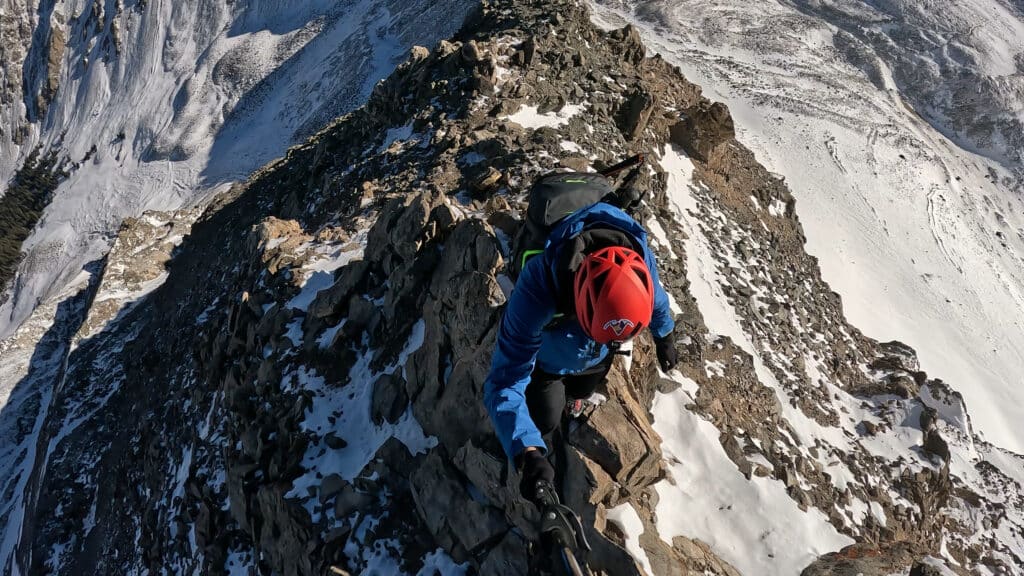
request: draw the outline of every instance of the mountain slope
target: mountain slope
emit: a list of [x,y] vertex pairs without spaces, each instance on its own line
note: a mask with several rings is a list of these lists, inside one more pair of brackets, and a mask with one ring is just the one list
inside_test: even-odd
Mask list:
[[0,308],[0,335],[8,336],[40,301],[56,294],[89,262],[104,255],[122,218],[150,210],[172,210],[188,205],[249,173],[309,136],[331,119],[363,103],[377,81],[392,71],[413,43],[431,44],[455,31],[473,3],[465,0],[442,2],[369,1],[288,3],[275,0],[162,2],[123,2],[4,0],[3,57],[0,61],[0,117],[4,118],[0,144],[0,182],[7,183],[16,169],[37,146],[72,165],[71,175],[60,187],[40,224],[25,244],[21,278]]
[[957,384],[973,408],[979,432],[992,443],[1020,452],[1024,446],[1017,424],[1023,416],[1019,382],[1024,363],[1024,201],[1021,193],[1020,125],[1024,99],[1024,72],[1020,68],[1024,22],[1019,5],[995,0],[954,2],[941,8],[926,2],[901,0],[892,2],[594,2],[599,19],[616,28],[629,21],[640,27],[646,42],[730,108],[736,118],[739,137],[771,171],[783,176],[799,201],[810,252],[819,258],[826,279],[844,298],[844,310],[853,323],[875,338],[904,340],[919,352],[923,368]]
[[[734,137],[734,119],[662,58],[648,58],[636,28],[601,32],[578,3],[506,1],[484,6],[452,40],[419,49],[360,107],[196,211],[151,214],[125,223],[109,255],[52,314],[69,313],[73,321],[26,323],[2,359],[21,362],[11,398],[39,398],[3,407],[0,421],[20,450],[8,454],[1,561],[7,573],[323,573],[330,565],[348,573],[521,574],[545,567],[528,546],[536,535],[537,510],[521,501],[480,400],[508,281],[502,269],[531,178],[552,168],[602,166],[639,151],[652,160],[639,182],[650,193],[638,215],[648,227],[679,322],[680,370],[659,374],[648,337],[637,338],[630,357],[617,360],[601,402],[569,427],[562,495],[584,518],[594,549],[589,564],[604,574],[824,574],[840,564],[865,574],[907,574],[916,563],[939,565],[956,573],[1018,573],[1024,553],[1024,459],[980,440],[958,392],[921,370],[913,348],[871,340],[844,319],[842,304],[807,251],[796,200]],[[49,339],[66,347],[31,363],[20,343]],[[36,383],[57,377],[52,391]]]

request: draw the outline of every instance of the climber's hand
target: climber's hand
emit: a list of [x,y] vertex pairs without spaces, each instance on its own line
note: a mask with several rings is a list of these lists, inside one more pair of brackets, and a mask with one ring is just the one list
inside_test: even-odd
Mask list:
[[660,338],[655,338],[655,345],[657,358],[662,371],[666,373],[676,366],[678,362],[678,353],[675,346],[675,342],[674,333],[671,332],[667,335]]
[[537,500],[536,487],[539,482],[554,483],[555,471],[541,450],[529,448],[520,455],[520,467],[522,478],[520,484],[520,492],[524,498],[536,504]]

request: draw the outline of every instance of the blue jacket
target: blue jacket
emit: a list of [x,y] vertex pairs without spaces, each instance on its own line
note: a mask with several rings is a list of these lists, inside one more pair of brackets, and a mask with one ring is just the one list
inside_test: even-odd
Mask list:
[[603,203],[599,203],[571,215],[557,225],[549,235],[543,252],[528,260],[521,272],[504,312],[492,358],[491,370],[484,386],[484,400],[500,441],[509,457],[513,458],[528,446],[545,447],[543,438],[530,416],[525,398],[525,392],[535,366],[548,373],[574,374],[596,366],[609,355],[609,349],[586,336],[577,320],[567,321],[545,329],[556,313],[557,297],[559,293],[557,265],[561,248],[584,230],[594,225],[616,228],[633,236],[644,249],[644,259],[650,271],[655,289],[655,299],[650,328],[655,337],[662,337],[673,331],[674,325],[668,297],[659,280],[654,256],[647,244],[646,230],[619,208]]

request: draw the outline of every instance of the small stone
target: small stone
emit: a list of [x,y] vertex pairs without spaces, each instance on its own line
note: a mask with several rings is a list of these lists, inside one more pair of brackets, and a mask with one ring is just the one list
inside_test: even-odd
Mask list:
[[504,176],[500,171],[493,167],[488,167],[487,172],[481,177],[474,182],[474,188],[479,191],[484,192],[492,190],[497,187],[497,186]]
[[933,455],[938,456],[945,462],[950,461],[950,451],[947,442],[941,436],[939,432],[936,428],[931,428],[926,433],[923,447],[926,452]]
[[326,476],[321,483],[319,494],[320,503],[323,504],[341,492],[341,491],[347,482],[337,474],[331,474]]
[[330,432],[323,437],[324,443],[330,448],[336,450],[344,449],[348,446],[347,441],[340,437],[336,436],[334,432]]
[[430,53],[429,49],[422,46],[413,46],[410,51],[410,56],[413,61],[418,61],[423,60],[429,57]]
[[481,54],[479,48],[474,40],[471,40],[462,46],[461,55],[464,60],[469,63],[475,63],[481,61]]

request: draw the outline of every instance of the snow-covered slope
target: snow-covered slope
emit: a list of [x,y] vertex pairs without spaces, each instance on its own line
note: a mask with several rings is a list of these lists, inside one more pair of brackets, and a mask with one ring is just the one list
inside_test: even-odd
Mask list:
[[872,338],[905,341],[918,351],[924,371],[949,382],[965,395],[978,430],[991,442],[1021,452],[1024,445],[1019,423],[1024,419],[1024,214],[1021,175],[1021,122],[1024,117],[1024,18],[1019,2],[975,0],[937,4],[914,0],[878,2],[654,1],[634,2],[592,1],[597,22],[614,28],[628,21],[639,26],[649,47],[676,64],[712,98],[726,102],[736,120],[738,136],[770,170],[783,175],[796,198],[810,253],[818,257],[825,279],[841,294],[848,319]]
[[231,181],[244,179],[258,166],[283,154],[288,146],[303,140],[330,120],[363,103],[377,81],[392,70],[414,44],[430,46],[457,30],[474,1],[448,0],[444,2],[368,0],[294,2],[251,0],[224,3],[218,0],[102,2],[74,0],[68,2],[3,0],[0,75],[0,119],[0,182],[7,182],[23,158],[37,146],[56,150],[76,167],[23,248],[27,253],[11,297],[0,309],[0,336],[9,335],[41,301],[55,295],[80,272],[83,264],[104,254],[122,218],[151,210],[171,210],[187,204]]

